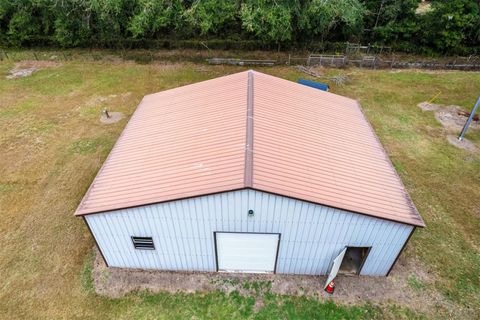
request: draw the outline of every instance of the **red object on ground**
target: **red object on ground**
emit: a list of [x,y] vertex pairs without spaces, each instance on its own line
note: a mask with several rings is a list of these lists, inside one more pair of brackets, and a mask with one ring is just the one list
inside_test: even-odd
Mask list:
[[334,289],[335,285],[333,279],[327,286],[325,289],[326,292],[332,294],[334,293]]

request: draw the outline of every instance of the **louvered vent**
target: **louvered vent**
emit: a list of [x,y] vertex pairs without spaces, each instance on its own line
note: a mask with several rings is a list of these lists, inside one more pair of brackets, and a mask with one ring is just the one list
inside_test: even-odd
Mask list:
[[155,250],[155,249],[152,237],[138,237],[132,236],[132,241],[135,248],[135,249],[144,250]]

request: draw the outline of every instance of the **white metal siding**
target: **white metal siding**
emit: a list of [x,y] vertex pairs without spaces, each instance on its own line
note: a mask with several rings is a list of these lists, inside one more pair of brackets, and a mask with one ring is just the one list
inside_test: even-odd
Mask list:
[[[109,265],[116,267],[124,267],[181,270],[216,271],[214,240],[213,232],[240,232],[281,233],[281,238],[276,273],[324,275],[328,272],[333,260],[345,246],[372,247],[367,259],[361,271],[362,275],[386,275],[412,230],[412,226],[380,219],[257,191],[251,190],[242,190],[207,196],[102,213],[87,215],[86,219]],[[156,250],[135,250],[131,241],[131,236],[152,236]],[[253,217],[247,216],[250,209],[255,211]]]

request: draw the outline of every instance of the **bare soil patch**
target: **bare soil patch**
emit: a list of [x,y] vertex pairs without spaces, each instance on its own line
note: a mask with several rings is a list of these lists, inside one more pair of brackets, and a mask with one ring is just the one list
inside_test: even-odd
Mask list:
[[[104,124],[111,124],[116,123],[126,116],[121,112],[115,111],[112,110],[117,110],[127,103],[128,99],[132,96],[132,92],[125,92],[123,93],[114,94],[106,95],[97,95],[93,96],[86,101],[85,104],[78,107],[77,110],[84,114],[93,115],[100,115],[99,121]],[[108,112],[108,117],[105,111],[105,110]]]
[[[437,104],[426,102],[422,102],[417,105],[424,111],[435,111],[435,117],[440,124],[449,132],[460,132],[467,120],[470,114],[469,112],[464,111],[461,107],[454,105],[445,106]],[[475,115],[469,129],[480,129],[480,121],[479,116]]]
[[[404,69],[395,69],[387,70],[387,72],[392,73],[414,73],[433,74],[451,74],[459,71],[455,70],[439,69],[432,69],[412,68],[406,68]],[[476,71],[471,71],[465,70],[461,72],[474,72]]]
[[[468,119],[469,113],[464,111],[463,109],[457,106],[453,105],[438,109],[435,113],[435,116],[438,122],[440,122],[447,131],[454,132],[460,132]],[[480,129],[480,122],[474,119],[470,125],[469,129]]]
[[13,79],[30,76],[30,75],[39,70],[49,68],[53,68],[61,66],[61,64],[57,62],[53,61],[43,60],[38,61],[36,60],[25,60],[15,64],[14,68],[9,71],[9,75],[6,76],[7,79]]
[[184,63],[177,63],[159,62],[154,62],[151,64],[153,69],[156,71],[172,71],[177,70],[184,66]]
[[124,92],[126,93],[116,94],[111,94],[106,96],[96,95],[91,98],[86,102],[86,106],[91,106],[89,107],[101,105],[104,103],[111,101],[111,100],[120,99],[120,101],[127,98],[127,97],[131,96],[131,92]]
[[[447,133],[447,141],[451,144],[457,147],[468,151],[474,153],[478,151],[478,147],[472,142],[466,139],[459,141],[455,135],[458,135],[461,131],[471,113],[464,111],[461,107],[453,105],[445,106],[427,102],[418,103],[418,107],[425,111],[435,111],[434,115],[436,119],[443,127]],[[473,119],[469,127],[469,130],[476,130],[480,129],[480,119],[478,115],[474,115]]]
[[418,108],[419,107],[424,111],[436,111],[442,108],[442,106],[437,104],[426,102],[422,102],[418,104]]
[[124,117],[123,113],[119,112],[108,112],[108,118],[104,113],[100,118],[100,122],[104,123],[105,124],[110,124],[115,123],[119,121]]
[[462,141],[459,140],[457,136],[449,135],[447,135],[447,139],[449,143],[459,148],[469,151],[469,152],[474,153],[478,152],[478,149],[474,143],[469,140],[464,138]]
[[252,295],[256,297],[255,309],[261,309],[263,305],[262,293],[269,292],[282,295],[305,296],[321,300],[332,299],[337,303],[348,304],[358,304],[368,302],[381,305],[392,303],[418,311],[429,314],[440,309],[445,314],[458,314],[458,309],[430,287],[435,280],[433,275],[428,271],[417,261],[400,259],[395,266],[390,276],[386,277],[353,276],[339,275],[336,279],[335,293],[331,295],[324,291],[323,287],[326,280],[326,276],[285,275],[277,274],[247,274],[196,272],[183,272],[114,268],[107,268],[97,249],[94,262],[93,275],[95,291],[99,294],[113,298],[118,298],[130,292],[146,290],[153,292],[185,292],[189,293],[219,290],[228,293],[236,291],[243,295]]

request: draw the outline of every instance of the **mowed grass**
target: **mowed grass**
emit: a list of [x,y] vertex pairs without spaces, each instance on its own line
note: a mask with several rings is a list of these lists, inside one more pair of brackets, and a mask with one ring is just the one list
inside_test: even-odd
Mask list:
[[[470,111],[480,93],[480,73],[465,73],[367,72],[366,76],[358,77],[359,83],[355,86],[338,90],[342,93],[357,97],[365,109],[368,116],[389,154],[427,225],[427,229],[418,229],[406,254],[413,256],[417,256],[435,276],[435,288],[460,308],[473,311],[476,317],[480,317],[480,158],[478,153],[474,155],[450,145],[445,138],[446,134],[440,124],[435,120],[432,112],[423,112],[415,105],[419,102],[428,100],[440,92],[436,103],[459,105]],[[471,130],[466,136],[480,147],[480,132]]]
[[[95,295],[89,276],[90,258],[93,240],[82,220],[73,216],[75,209],[141,98],[147,94],[243,70],[239,67],[184,64],[152,64],[142,65],[124,62],[90,62],[70,61],[57,68],[42,70],[25,79],[6,80],[4,76],[14,64],[6,62],[0,62],[0,242],[0,318],[78,318],[241,319],[245,318],[346,319],[414,317],[414,312],[394,306],[342,306],[301,297],[284,297],[267,294],[263,297],[264,306],[258,310],[254,309],[255,298],[217,292],[205,294],[166,294],[133,293],[121,299],[109,299]],[[470,108],[480,91],[480,74],[457,72],[442,73],[373,71],[353,70],[326,70],[327,73],[349,73],[351,81],[343,87],[332,86],[333,91],[359,100],[427,224],[427,228],[418,230],[404,254],[423,263],[435,279],[429,290],[437,290],[461,310],[474,317],[480,317],[480,221],[480,157],[455,148],[446,142],[445,134],[431,113],[421,111],[415,104],[429,99],[440,91],[438,103],[459,105]],[[258,70],[295,81],[305,76],[288,67],[259,68]],[[98,121],[103,107],[124,113],[127,117],[115,124],[105,126]],[[467,137],[480,145],[480,133],[471,131]],[[431,311],[438,316],[445,316],[444,310]]]

